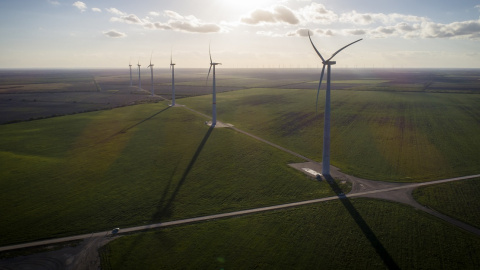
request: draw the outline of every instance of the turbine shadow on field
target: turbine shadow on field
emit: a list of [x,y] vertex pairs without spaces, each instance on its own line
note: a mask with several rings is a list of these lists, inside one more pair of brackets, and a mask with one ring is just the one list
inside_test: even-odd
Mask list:
[[132,125],[123,129],[113,136],[120,134],[120,133],[124,133],[133,128],[151,119],[161,113],[167,110],[172,107],[169,106],[154,114]]
[[169,217],[171,214],[171,207],[174,200],[180,189],[184,183],[189,173],[193,167],[196,161],[208,139],[213,131],[214,127],[210,127],[202,140],[199,145],[195,153],[190,161],[181,178],[174,190],[168,199],[168,201],[166,197],[169,192],[173,176],[175,172],[172,173],[172,177],[170,178],[168,183],[160,199],[160,202],[157,208],[157,212],[154,214],[153,219],[156,220],[161,220],[162,217]]
[[366,237],[370,242],[372,246],[380,257],[385,265],[389,269],[400,269],[391,256],[365,221],[360,214],[355,208],[348,198],[345,196],[343,191],[337,184],[331,176],[327,175],[325,178],[327,182],[339,198],[342,203],[351,216],[355,221]]

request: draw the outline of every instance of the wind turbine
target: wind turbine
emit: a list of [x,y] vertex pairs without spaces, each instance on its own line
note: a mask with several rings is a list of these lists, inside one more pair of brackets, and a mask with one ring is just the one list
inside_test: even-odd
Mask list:
[[140,90],[141,88],[141,82],[140,69],[141,65],[139,64],[139,60],[137,63],[138,69],[138,86]]
[[315,51],[322,61],[323,66],[319,82],[317,93],[316,102],[316,106],[318,106],[318,100],[319,92],[323,77],[324,76],[325,66],[327,66],[327,85],[326,96],[325,109],[324,118],[325,116],[324,125],[323,152],[322,155],[322,175],[330,175],[330,101],[331,65],[336,64],[336,61],[330,61],[335,56],[341,51],[351,45],[362,40],[362,39],[357,40],[341,48],[334,53],[331,57],[326,60],[324,59],[311,40],[310,33],[308,32],[309,39]]
[[171,57],[170,68],[172,72],[172,103],[171,105],[172,107],[175,106],[175,86],[174,73],[174,69],[175,63],[173,63],[173,52],[171,52]]
[[130,60],[129,64],[130,74],[130,86],[132,86],[132,65]]
[[213,62],[211,55],[210,49],[210,45],[209,45],[210,65],[209,71],[207,77],[207,83],[208,81],[209,75],[213,65],[213,84],[212,103],[212,121],[211,125],[213,128],[216,124],[216,85],[215,70],[215,66],[217,65],[221,65],[221,63],[219,63]]
[[148,67],[146,67],[151,69],[151,93],[152,97],[154,95],[154,91],[153,76],[153,66],[154,66],[151,62],[152,57],[153,53],[154,52],[152,52],[150,60],[150,63]]

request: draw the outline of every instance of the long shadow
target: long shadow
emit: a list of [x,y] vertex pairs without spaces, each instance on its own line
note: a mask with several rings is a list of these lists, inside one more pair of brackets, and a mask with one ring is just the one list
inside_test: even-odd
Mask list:
[[362,217],[350,201],[345,195],[343,191],[337,184],[331,176],[324,176],[327,182],[340,199],[340,200],[351,216],[355,221],[366,237],[374,248],[377,253],[383,261],[385,265],[389,269],[400,269],[391,256]]
[[189,173],[193,167],[196,161],[208,139],[213,131],[214,127],[210,127],[199,145],[196,151],[178,183],[169,199],[168,199],[164,205],[162,202],[164,197],[165,199],[170,188],[171,182],[172,182],[173,174],[164,190],[163,194],[161,198],[161,201],[156,214],[153,217],[154,220],[159,220],[163,217],[169,217],[171,214],[171,207],[174,200],[180,189],[184,183]]
[[100,142],[104,142],[109,140],[121,134],[125,133],[129,130],[149,120],[163,112],[167,110],[172,107],[167,107],[159,111],[148,117],[130,126],[126,127],[103,140]]
[[162,110],[140,121],[130,126],[123,129],[113,136],[118,135],[120,133],[124,133],[129,130],[151,119],[161,113],[167,110],[172,107],[167,107]]

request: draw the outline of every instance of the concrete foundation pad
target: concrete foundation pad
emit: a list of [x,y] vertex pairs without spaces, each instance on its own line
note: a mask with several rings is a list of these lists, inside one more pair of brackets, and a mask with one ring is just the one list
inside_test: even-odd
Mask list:
[[[233,127],[233,125],[228,123],[224,123],[217,121],[216,126],[215,124],[215,128],[226,128]],[[212,122],[210,121],[205,121],[205,124],[209,126],[213,125],[212,124]]]

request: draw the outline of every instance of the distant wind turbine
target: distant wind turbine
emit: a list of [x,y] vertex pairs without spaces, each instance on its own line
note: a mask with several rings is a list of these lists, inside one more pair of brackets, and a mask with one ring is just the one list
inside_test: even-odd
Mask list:
[[152,57],[153,53],[154,52],[152,52],[150,60],[150,63],[148,67],[146,67],[151,69],[151,93],[152,97],[154,95],[154,91],[153,76],[153,66],[154,66],[151,62]]
[[214,127],[216,124],[216,86],[215,67],[217,65],[221,65],[221,63],[219,63],[213,62],[211,55],[210,49],[210,45],[209,45],[210,65],[209,71],[207,77],[207,84],[210,72],[213,65],[213,84],[212,103],[212,122],[211,126]]
[[137,63],[138,69],[138,86],[140,90],[141,88],[141,82],[140,69],[141,65],[139,64],[139,60]]
[[130,60],[129,64],[130,74],[130,86],[132,86],[132,65]]
[[322,61],[323,66],[320,78],[317,92],[316,103],[316,109],[318,106],[318,100],[319,92],[322,81],[324,75],[325,67],[326,66],[328,67],[327,72],[327,85],[326,96],[325,109],[324,118],[325,116],[324,125],[323,151],[322,158],[322,175],[330,175],[330,101],[331,65],[336,64],[336,61],[330,61],[335,56],[341,51],[351,45],[362,40],[362,39],[357,40],[341,48],[334,53],[331,57],[326,60],[324,59],[311,40],[310,33],[308,32],[309,39],[315,51]]
[[171,52],[171,57],[170,68],[172,72],[172,103],[171,105],[172,107],[175,106],[175,88],[174,71],[175,63],[173,63],[173,52]]

